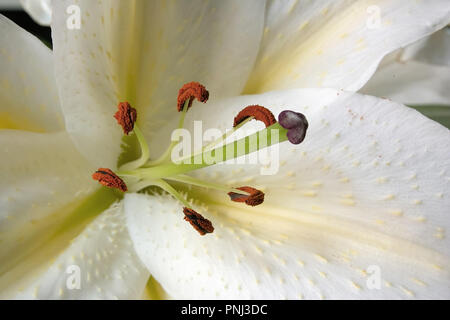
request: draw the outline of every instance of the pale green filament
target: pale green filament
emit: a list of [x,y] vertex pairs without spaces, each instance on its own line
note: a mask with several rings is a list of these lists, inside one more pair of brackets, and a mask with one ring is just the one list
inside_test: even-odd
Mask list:
[[176,175],[178,176],[168,177],[167,176],[167,180],[170,180],[187,184],[199,186],[201,187],[214,189],[227,192],[232,192],[241,194],[246,195],[250,195],[250,193],[237,189],[228,187],[223,185],[204,181],[196,179],[190,176],[184,175]]
[[254,120],[254,117],[249,117],[234,127],[233,128],[233,129],[227,132],[221,137],[215,141],[204,147],[203,150],[204,151],[208,149],[210,149],[218,144],[223,141],[225,141],[233,134],[243,126],[252,120]]
[[144,189],[151,186],[155,186],[159,187],[170,194],[176,199],[183,203],[186,207],[191,208],[191,206],[173,187],[163,180],[162,179],[158,179],[156,180],[143,180],[130,186],[129,189],[130,192],[136,192]]
[[155,181],[153,180],[142,180],[138,182],[133,184],[127,184],[129,192],[137,192],[151,186],[156,185]]
[[141,151],[141,155],[139,159],[130,162],[125,164],[118,169],[120,170],[133,170],[138,168],[142,166],[148,161],[150,153],[149,152],[149,148],[144,136],[142,132],[137,125],[135,123],[133,131],[136,136],[138,140]]
[[[147,166],[156,166],[162,163],[167,162],[171,159],[170,158],[173,148],[177,145],[178,141],[176,140],[171,142],[171,143],[165,152],[157,159],[153,161],[149,161],[146,165]],[[185,102],[179,122],[178,127],[178,129],[182,129],[184,126],[184,121],[187,113],[189,101],[189,99],[185,101]]]
[[192,205],[188,203],[188,201],[180,194],[169,184],[163,180],[159,179],[161,180],[158,180],[154,181],[154,185],[155,185],[161,188],[170,194],[176,199],[180,201],[185,207],[190,208],[192,207]]

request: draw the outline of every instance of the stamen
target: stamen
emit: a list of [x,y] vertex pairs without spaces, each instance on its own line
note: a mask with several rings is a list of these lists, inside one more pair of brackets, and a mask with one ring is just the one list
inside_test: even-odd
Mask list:
[[189,208],[185,207],[183,207],[183,211],[185,215],[184,220],[188,221],[194,228],[194,229],[198,231],[200,235],[204,235],[208,233],[212,233],[214,230],[214,228],[211,222],[207,219],[206,219],[195,211]]
[[130,104],[127,102],[122,102],[118,104],[118,110],[115,114],[114,116],[117,120],[118,124],[122,126],[124,133],[125,134],[127,135],[134,129],[134,125],[137,119],[137,113],[136,109],[132,108]]
[[179,112],[183,111],[184,104],[189,98],[189,104],[188,102],[187,111],[191,107],[193,102],[194,98],[201,102],[206,103],[209,97],[209,93],[204,86],[197,82],[191,82],[186,84],[179,90],[177,108]]
[[124,192],[128,190],[126,185],[124,181],[111,170],[106,168],[99,168],[92,176],[93,179],[99,181],[99,183],[107,187],[112,188],[118,189]]
[[235,127],[241,123],[243,121],[250,117],[252,117],[256,120],[261,121],[265,124],[266,128],[275,123],[276,123],[276,120],[274,116],[271,111],[264,107],[257,105],[250,105],[252,106],[248,106],[239,112],[239,113],[235,118],[233,127]]
[[256,206],[264,202],[264,193],[261,191],[254,188],[247,186],[236,188],[239,190],[244,191],[250,194],[251,195],[244,195],[237,193],[233,192],[229,192],[228,195],[229,195],[231,200],[235,202],[245,202],[247,205],[252,206]]
[[192,209],[190,208],[191,206],[185,198],[179,193],[169,184],[161,179],[160,180],[156,180],[151,184],[158,186],[170,194],[176,199],[180,201],[180,202],[184,204],[183,211],[185,215],[184,219],[190,223],[201,235],[205,235],[207,233],[211,233],[215,230],[211,222],[202,216]]
[[280,124],[283,128],[288,129],[287,136],[288,140],[294,144],[300,144],[305,138],[308,127],[308,122],[306,118],[303,114],[289,110],[285,110],[279,114],[278,120]]

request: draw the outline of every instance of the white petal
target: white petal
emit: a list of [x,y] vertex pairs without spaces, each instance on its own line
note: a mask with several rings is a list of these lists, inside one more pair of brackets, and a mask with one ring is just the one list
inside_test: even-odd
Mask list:
[[411,1],[407,0],[393,1],[301,1],[294,0],[290,1],[271,1],[267,10],[265,33],[255,68],[244,92],[253,93],[277,89],[305,87],[332,87],[355,91],[362,87],[373,74],[382,58],[390,52],[407,45],[445,26],[450,21],[450,7],[448,1]]
[[21,0],[22,5],[24,9],[35,21],[41,25],[46,26],[50,25],[52,18],[52,11],[51,0]]
[[448,66],[450,67],[450,28],[448,27],[434,33],[430,36],[422,39],[404,49],[401,57],[402,61],[414,60],[419,61],[425,63]]
[[0,274],[6,272],[50,238],[57,227],[61,225],[71,212],[68,208],[81,201],[93,192],[98,185],[90,178],[93,170],[75,149],[70,139],[66,133],[41,134],[28,132],[3,130],[0,134],[0,143],[2,150],[2,155],[0,162],[0,244]]
[[41,41],[0,14],[0,128],[18,129],[43,132],[60,130],[64,128],[64,123],[62,118],[53,70],[52,52]]
[[450,105],[450,90],[448,90],[448,83],[450,83],[450,67],[423,63],[412,60],[405,62],[393,62],[378,70],[365,86],[361,89],[361,93],[368,94],[380,97],[385,97],[405,104],[412,105],[437,104]]
[[113,205],[92,222],[81,234],[76,237],[66,249],[48,265],[33,273],[34,279],[24,279],[20,282],[14,283],[13,287],[3,292],[5,297],[19,299],[136,299],[141,297],[149,277],[148,273],[134,252],[125,223],[122,204],[118,203]]
[[[128,195],[125,200],[125,210],[132,239],[139,256],[152,274],[170,295],[176,298],[387,298],[449,298],[449,269],[448,210],[449,204],[448,183],[450,136],[448,130],[408,108],[386,100],[326,89],[305,89],[229,99],[214,105],[198,107],[190,119],[203,119],[203,129],[214,127],[222,130],[231,126],[233,117],[243,105],[260,104],[271,108],[276,115],[284,108],[304,112],[310,125],[305,141],[297,147],[286,143],[280,145],[280,171],[274,176],[260,176],[259,166],[243,165],[223,165],[205,169],[195,175],[205,180],[236,186],[251,185],[264,191],[267,197],[263,205],[253,208],[230,202],[225,194],[207,190],[193,189],[194,198],[198,200],[194,208],[214,223],[214,234],[201,237],[184,221],[181,206],[165,196]],[[369,289],[378,269],[381,273],[381,289]],[[212,110],[220,110],[221,120],[212,118]]]
[[[55,1],[54,8],[53,37],[57,76],[68,129],[81,151],[99,165],[113,167],[120,152],[121,130],[112,117],[119,101],[128,100],[138,111],[139,123],[149,137],[152,131],[158,130],[173,117],[179,88],[186,82],[200,81],[217,96],[233,95],[239,93],[243,87],[256,57],[263,27],[265,2],[257,0],[247,1],[180,1],[176,2],[132,1],[72,1]],[[69,24],[76,20],[79,11],[81,20],[80,29],[76,29],[76,24]]]

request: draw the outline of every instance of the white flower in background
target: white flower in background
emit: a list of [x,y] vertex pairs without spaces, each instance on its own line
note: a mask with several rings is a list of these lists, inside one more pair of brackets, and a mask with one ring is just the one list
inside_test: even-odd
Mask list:
[[[385,55],[445,26],[449,21],[448,2],[322,1],[307,2],[287,1],[153,2],[139,1],[59,1],[53,3],[54,81],[51,53],[35,39],[2,17],[0,63],[1,128],[9,129],[0,132],[2,150],[0,196],[0,294],[7,298],[139,298],[146,287],[149,272],[173,298],[449,298],[449,273],[448,228],[450,136],[447,129],[408,108],[388,100],[355,94],[338,89],[358,90],[368,81]],[[175,103],[179,87],[191,80],[204,83],[212,95],[207,105],[194,105],[185,118],[189,129],[194,120],[203,120],[203,128],[230,128],[235,115],[245,106],[259,104],[268,107],[276,115],[287,108],[305,114],[310,128],[302,145],[280,144],[280,172],[273,176],[260,176],[258,167],[248,165],[214,166],[190,173],[192,177],[229,186],[251,185],[267,193],[265,202],[254,208],[231,202],[225,193],[181,184],[176,186],[194,200],[193,206],[214,224],[214,233],[201,237],[183,219],[183,206],[166,194],[126,194],[124,200],[110,205],[118,195],[102,188],[99,192],[89,175],[98,167],[116,168],[121,150],[122,131],[112,117],[119,101],[129,101],[138,111],[138,123],[150,148],[151,158],[162,153],[177,122]],[[81,8],[83,22],[80,30],[66,29],[66,8],[74,3]],[[67,289],[67,267],[80,266],[81,289]],[[382,17],[377,28],[367,28],[367,6],[378,5]],[[380,289],[369,285],[379,269]],[[259,94],[239,96],[242,92]]]
[[428,117],[450,128],[450,91],[447,86],[450,81],[450,28],[447,27],[406,47],[390,54],[384,58],[377,71],[367,84],[359,92],[381,97],[386,97],[413,107]]
[[450,81],[450,28],[446,28],[437,32],[430,36],[422,39],[406,48],[394,52],[384,59],[376,73],[363,88],[361,92],[377,96],[390,98],[390,99],[410,105],[439,105],[450,106],[450,90],[448,90],[448,84]]
[[20,4],[21,3],[24,10],[30,14],[36,22],[42,25],[46,26],[50,25],[52,16],[52,11],[51,0],[20,0]]

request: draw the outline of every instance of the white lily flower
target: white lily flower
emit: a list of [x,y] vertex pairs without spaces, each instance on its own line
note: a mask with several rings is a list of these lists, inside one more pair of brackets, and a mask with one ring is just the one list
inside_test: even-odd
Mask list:
[[[369,2],[339,2],[321,1],[311,3],[247,1],[208,2],[62,1],[53,2],[53,31],[56,84],[50,75],[47,82],[41,80],[52,70],[50,51],[2,17],[2,74],[12,86],[2,86],[1,98],[12,103],[4,104],[10,130],[1,131],[2,146],[7,146],[9,157],[2,157],[1,212],[1,262],[0,289],[2,296],[21,298],[133,298],[141,296],[150,272],[172,298],[449,298],[449,259],[446,210],[449,206],[448,179],[450,137],[447,129],[395,102],[333,89],[299,89],[228,98],[234,95],[295,87],[333,87],[356,91],[370,78],[383,56],[443,27],[450,19],[445,0],[428,3],[401,1],[391,3],[376,1],[382,14],[379,29],[365,28]],[[118,102],[127,100],[138,110],[138,123],[149,143],[151,157],[161,154],[174,126],[176,92],[183,83],[193,80],[204,83],[213,96],[206,106],[195,105],[187,114],[186,123],[202,119],[205,128],[229,128],[236,113],[247,105],[262,104],[277,114],[288,108],[305,114],[311,126],[304,143],[296,147],[286,142],[279,145],[282,168],[276,176],[261,176],[254,166],[214,166],[190,173],[195,177],[231,186],[252,184],[267,193],[265,203],[252,209],[229,201],[222,192],[184,188],[215,226],[215,232],[202,238],[182,218],[182,207],[167,195],[128,193],[123,202],[113,204],[115,192],[95,191],[89,175],[98,166],[117,168],[122,133],[112,117]],[[82,29],[67,29],[67,7],[78,4],[82,14]],[[67,289],[67,268],[79,265],[82,279],[80,290]],[[379,270],[380,288],[367,285],[373,270]],[[64,117],[65,124],[59,125],[53,118]],[[61,104],[54,94],[57,85]],[[46,133],[38,133],[27,122]],[[38,53],[29,60],[29,51]],[[22,91],[28,87],[30,97]]]

